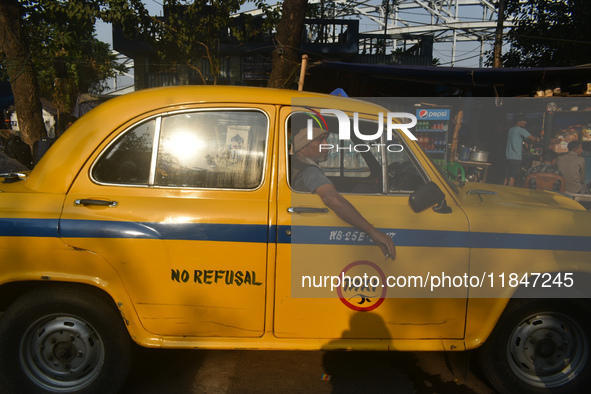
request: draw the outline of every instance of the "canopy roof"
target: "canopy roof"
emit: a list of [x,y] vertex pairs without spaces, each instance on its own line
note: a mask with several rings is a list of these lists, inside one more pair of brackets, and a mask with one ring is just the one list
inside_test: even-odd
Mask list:
[[[309,71],[315,73],[342,71],[369,76],[373,79],[386,79],[427,84],[449,85],[464,89],[479,88],[503,87],[506,96],[514,96],[527,94],[540,88],[545,89],[553,89],[560,86],[562,91],[574,94],[582,94],[586,89],[587,82],[591,82],[591,65],[572,67],[516,68],[474,68],[423,66],[379,65],[323,61]],[[575,84],[577,88],[570,90]]]

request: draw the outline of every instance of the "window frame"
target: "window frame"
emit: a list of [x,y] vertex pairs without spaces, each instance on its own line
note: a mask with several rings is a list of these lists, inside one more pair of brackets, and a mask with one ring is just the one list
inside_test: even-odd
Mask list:
[[[271,123],[269,114],[263,109],[256,107],[207,107],[209,108],[187,109],[177,110],[162,112],[142,119],[125,128],[103,148],[91,165],[89,171],[89,179],[95,184],[103,186],[112,186],[157,189],[185,189],[215,191],[215,190],[236,191],[255,191],[263,187],[268,167],[269,149],[271,149],[269,142]],[[265,141],[265,148],[263,156],[263,166],[260,179],[258,185],[253,188],[223,188],[184,186],[163,186],[155,184],[156,176],[156,169],[163,119],[165,117],[179,115],[189,113],[198,113],[200,112],[257,112],[263,114],[266,120]],[[93,174],[96,165],[104,156],[108,150],[129,132],[133,131],[136,127],[154,120],[156,121],[153,139],[148,184],[134,184],[102,182],[97,180]]]
[[[380,164],[382,172],[381,176],[382,190],[375,193],[358,193],[346,191],[339,191],[340,194],[348,195],[387,196],[407,196],[413,193],[413,190],[388,191],[387,157],[387,153],[386,149],[381,149],[381,164]],[[287,183],[291,191],[295,193],[307,194],[311,193],[294,189],[291,183],[291,170],[290,159],[291,155],[289,147],[289,138],[288,134],[290,118],[297,113],[307,113],[302,110],[300,111],[293,111],[286,116],[283,130],[285,143],[285,150]],[[407,153],[408,159],[413,163],[419,174],[423,179],[425,183],[431,180],[424,169],[413,150],[409,148],[409,145],[399,133],[396,129],[393,133],[397,133],[399,142]],[[387,144],[385,131],[380,138],[380,144]],[[359,119],[365,121],[377,123],[377,120],[367,119]],[[363,157],[363,152],[357,152]],[[347,179],[356,179],[353,177],[347,177]],[[330,176],[326,176],[330,179]]]

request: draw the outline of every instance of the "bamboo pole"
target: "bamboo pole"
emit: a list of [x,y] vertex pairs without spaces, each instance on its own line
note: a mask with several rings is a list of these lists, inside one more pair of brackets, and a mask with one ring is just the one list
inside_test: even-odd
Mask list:
[[456,161],[457,152],[458,138],[460,129],[462,124],[463,114],[463,109],[460,109],[457,114],[455,118],[455,124],[453,134],[449,162]]
[[302,56],[302,61],[300,75],[298,83],[298,91],[303,91],[304,82],[307,65],[308,59],[308,55],[303,54],[305,55]]

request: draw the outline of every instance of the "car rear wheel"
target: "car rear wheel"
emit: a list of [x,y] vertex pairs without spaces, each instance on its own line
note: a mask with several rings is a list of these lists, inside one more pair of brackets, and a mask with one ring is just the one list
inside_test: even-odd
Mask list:
[[130,362],[130,341],[121,319],[116,310],[100,297],[92,293],[73,288],[42,288],[26,294],[12,304],[0,320],[0,379],[8,392],[47,393],[104,393],[117,392],[125,380]]
[[513,393],[517,392],[528,393],[570,393],[587,392],[591,381],[591,359],[590,344],[591,326],[590,322],[591,310],[586,300],[573,300],[545,299],[531,300],[519,299],[511,301],[497,324],[492,334],[480,351],[480,358],[482,370],[494,387],[501,393]]

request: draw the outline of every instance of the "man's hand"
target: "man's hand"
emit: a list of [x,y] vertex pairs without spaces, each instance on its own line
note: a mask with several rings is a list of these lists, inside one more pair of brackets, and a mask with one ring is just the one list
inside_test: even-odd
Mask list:
[[392,240],[389,236],[374,228],[356,209],[350,202],[340,195],[332,183],[320,186],[314,192],[319,195],[326,206],[333,210],[337,215],[346,222],[356,227],[362,231],[366,232],[381,249],[386,258],[391,258],[393,261],[396,257],[396,252],[394,244]]
[[373,240],[381,249],[383,253],[386,257],[386,259],[390,258],[395,261],[396,255],[396,250],[395,246],[391,237],[376,229],[372,228],[368,233]]

